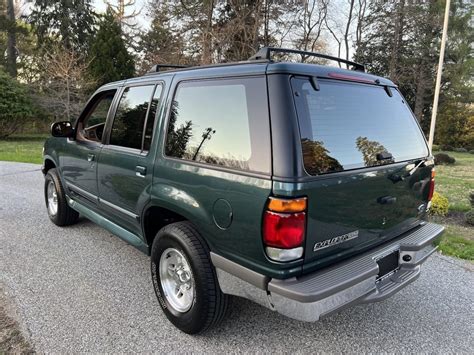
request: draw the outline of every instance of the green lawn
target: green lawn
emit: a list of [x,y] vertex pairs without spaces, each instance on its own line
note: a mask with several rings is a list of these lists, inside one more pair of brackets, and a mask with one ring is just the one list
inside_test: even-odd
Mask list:
[[442,224],[446,227],[446,231],[438,242],[439,250],[444,254],[450,255],[469,260],[474,260],[474,227],[467,224],[463,218],[463,213],[467,211],[471,208],[469,200],[469,193],[474,191],[474,154],[453,152],[444,152],[456,159],[455,165],[436,165],[435,190],[449,199],[449,212],[447,217],[433,217],[434,221]]
[[[436,167],[436,191],[442,194],[448,198],[450,205],[450,214],[447,218],[437,217],[432,219],[436,222],[441,223],[446,226],[446,232],[438,242],[439,249],[442,253],[469,260],[474,260],[474,227],[466,224],[462,218],[462,213],[470,209],[469,198],[469,192],[474,190],[474,154],[451,152],[446,152],[456,159],[456,164],[449,166],[444,166],[440,165]],[[0,140],[0,160],[33,163],[42,163],[42,148],[47,135],[18,135],[5,140]]]
[[450,203],[450,211],[466,212],[470,209],[469,196],[469,191],[474,191],[474,154],[451,152],[444,152],[456,159],[455,165],[440,165],[436,166],[436,186],[435,190],[447,197]]
[[17,136],[10,137],[4,140],[0,140],[0,161],[11,161],[42,164],[42,150],[45,139],[49,136],[45,135],[19,135]]

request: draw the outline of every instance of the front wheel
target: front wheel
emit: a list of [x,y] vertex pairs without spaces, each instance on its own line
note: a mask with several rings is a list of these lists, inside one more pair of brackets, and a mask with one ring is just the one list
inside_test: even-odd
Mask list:
[[57,170],[54,168],[47,171],[45,178],[44,191],[45,197],[45,201],[49,218],[54,223],[59,226],[65,226],[74,224],[80,215],[67,204],[66,195]]
[[168,319],[178,328],[184,332],[190,334],[201,333],[218,324],[225,315],[228,303],[228,296],[222,293],[218,284],[215,270],[210,260],[208,246],[190,222],[177,222],[164,227],[158,233],[153,243],[151,257],[151,271],[154,288],[161,307]]

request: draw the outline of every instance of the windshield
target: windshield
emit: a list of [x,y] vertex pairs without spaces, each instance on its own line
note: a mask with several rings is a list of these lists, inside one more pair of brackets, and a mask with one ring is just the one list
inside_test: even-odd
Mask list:
[[292,83],[298,116],[305,169],[309,174],[314,175],[386,164],[424,157],[428,155],[427,147],[421,131],[400,93],[395,88],[390,88],[391,97],[383,86],[318,79],[319,91],[315,91],[307,78],[293,78]]

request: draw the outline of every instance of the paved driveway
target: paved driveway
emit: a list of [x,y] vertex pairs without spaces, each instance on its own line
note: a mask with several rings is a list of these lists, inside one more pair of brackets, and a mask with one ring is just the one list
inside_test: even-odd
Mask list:
[[228,352],[377,352],[457,352],[474,353],[474,275],[472,264],[466,264],[438,255],[433,256],[425,265],[421,278],[393,297],[381,303],[358,306],[313,324],[293,321],[245,300],[235,299],[230,315],[220,328],[204,336],[189,336],[174,329],[161,312],[153,291],[150,279],[148,257],[101,228],[86,220],[72,227],[60,228],[49,222],[43,203],[43,178],[38,165],[0,162],[0,284],[17,308],[21,324],[37,350],[47,352],[126,352],[161,351]]

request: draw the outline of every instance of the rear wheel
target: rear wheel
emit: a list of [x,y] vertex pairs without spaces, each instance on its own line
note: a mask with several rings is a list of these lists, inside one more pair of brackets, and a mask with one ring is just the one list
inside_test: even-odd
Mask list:
[[224,317],[228,304],[228,296],[222,293],[218,284],[215,270],[210,260],[208,246],[190,222],[177,222],[164,227],[158,233],[153,243],[151,258],[151,270],[154,288],[161,307],[166,316],[177,328],[189,334],[201,333],[218,324]]
[[56,169],[54,168],[47,171],[45,178],[44,191],[46,204],[48,215],[52,222],[59,226],[65,226],[74,224],[80,215],[67,204],[66,195],[59,176]]

